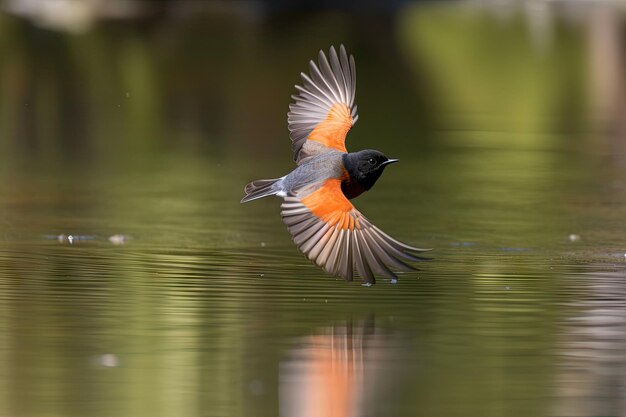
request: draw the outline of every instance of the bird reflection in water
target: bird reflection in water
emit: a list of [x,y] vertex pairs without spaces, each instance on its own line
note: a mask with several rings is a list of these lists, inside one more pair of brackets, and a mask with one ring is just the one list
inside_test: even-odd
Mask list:
[[370,415],[376,410],[389,405],[390,401],[382,401],[392,395],[403,380],[402,361],[407,358],[403,353],[408,351],[406,340],[389,330],[375,327],[372,319],[364,322],[349,322],[324,329],[317,334],[301,339],[297,347],[289,351],[289,357],[280,364],[280,417],[356,417]]

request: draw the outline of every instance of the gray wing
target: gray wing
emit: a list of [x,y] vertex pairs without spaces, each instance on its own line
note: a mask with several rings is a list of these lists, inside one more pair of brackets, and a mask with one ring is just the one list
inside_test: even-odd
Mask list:
[[335,48],[331,46],[327,58],[323,51],[319,52],[319,65],[310,60],[310,74],[300,73],[304,84],[295,86],[297,93],[291,96],[294,102],[290,104],[288,115],[288,126],[295,160],[298,164],[305,158],[325,152],[330,148],[346,152],[345,143],[346,134],[358,119],[357,108],[355,104],[356,78],[355,65],[353,56],[348,56],[342,44],[337,55]]
[[406,261],[422,261],[428,259],[417,257],[416,253],[430,250],[412,247],[396,240],[375,226],[357,210],[353,208],[348,211],[334,210],[321,216],[314,214],[315,208],[312,209],[306,205],[307,199],[301,199],[288,195],[281,206],[281,216],[299,250],[309,259],[325,270],[329,274],[338,275],[351,282],[356,271],[368,285],[375,283],[375,274],[383,275],[394,281],[398,279],[393,270],[415,270]]

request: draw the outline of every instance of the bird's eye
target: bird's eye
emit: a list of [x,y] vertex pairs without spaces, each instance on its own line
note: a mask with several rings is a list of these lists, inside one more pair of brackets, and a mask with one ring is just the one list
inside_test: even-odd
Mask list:
[[370,158],[368,161],[369,164],[374,165],[375,165],[376,162],[374,158]]

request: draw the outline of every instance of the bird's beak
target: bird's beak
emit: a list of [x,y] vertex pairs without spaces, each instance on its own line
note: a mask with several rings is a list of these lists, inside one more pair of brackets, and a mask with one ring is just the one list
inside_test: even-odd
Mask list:
[[397,162],[400,160],[398,159],[388,159],[387,161],[383,162],[382,166],[383,165],[385,165]]

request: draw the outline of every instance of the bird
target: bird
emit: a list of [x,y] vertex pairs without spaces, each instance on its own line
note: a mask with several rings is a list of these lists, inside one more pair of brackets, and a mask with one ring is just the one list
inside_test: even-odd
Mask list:
[[274,195],[282,198],[281,217],[299,250],[309,259],[330,274],[351,282],[356,274],[361,277],[362,285],[370,286],[376,282],[375,275],[385,276],[393,283],[398,283],[397,270],[408,271],[416,269],[407,262],[429,260],[417,254],[430,250],[413,247],[396,240],[371,223],[350,201],[372,188],[387,166],[399,162],[376,150],[368,149],[348,153],[345,144],[346,135],[359,118],[355,102],[356,82],[356,70],[354,56],[348,55],[344,46],[340,45],[339,52],[331,45],[327,57],[323,50],[319,51],[317,64],[312,59],[309,63],[309,74],[301,73],[302,85],[295,85],[296,93],[292,95],[287,119],[294,160],[297,166],[290,173],[279,178],[255,180],[245,185],[242,203]]

